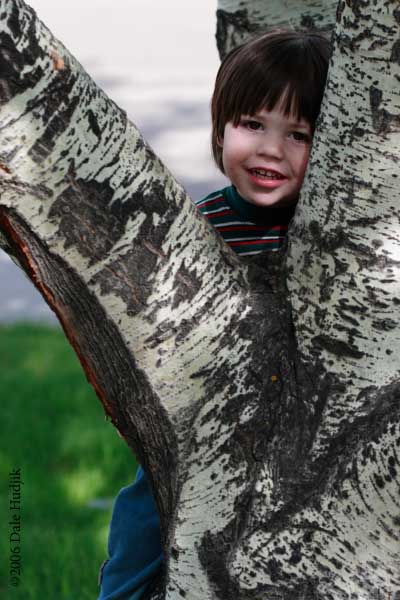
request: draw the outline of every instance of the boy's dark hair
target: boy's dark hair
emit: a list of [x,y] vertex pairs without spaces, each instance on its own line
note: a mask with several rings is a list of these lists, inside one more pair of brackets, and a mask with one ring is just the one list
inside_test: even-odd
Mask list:
[[217,74],[211,105],[212,119],[212,150],[215,161],[220,170],[224,173],[222,161],[222,149],[219,143],[223,140],[224,129],[227,122],[231,122],[237,126],[243,113],[250,116],[262,109],[272,110],[282,98],[284,114],[289,115],[292,111],[298,119],[304,119],[309,122],[313,130],[318,116],[324,90],[330,55],[330,42],[324,35],[316,32],[276,29],[248,41],[230,52],[224,59]]

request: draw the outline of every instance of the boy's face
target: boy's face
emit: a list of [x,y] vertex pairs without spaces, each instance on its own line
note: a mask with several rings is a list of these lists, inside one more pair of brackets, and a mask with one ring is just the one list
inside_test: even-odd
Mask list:
[[272,111],[262,110],[251,116],[243,115],[236,128],[230,121],[225,125],[224,137],[220,144],[222,148],[222,159],[225,173],[242,197],[249,202],[260,207],[282,207],[292,205],[296,203],[303,180],[309,157],[312,139],[312,130],[310,124],[304,120],[299,121],[292,115],[286,116],[277,105]]

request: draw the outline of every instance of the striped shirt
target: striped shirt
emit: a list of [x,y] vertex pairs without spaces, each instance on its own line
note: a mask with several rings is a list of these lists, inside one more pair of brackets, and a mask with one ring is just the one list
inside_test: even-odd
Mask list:
[[255,254],[265,251],[275,251],[280,248],[285,238],[288,229],[288,225],[294,213],[294,206],[281,208],[271,208],[259,207],[249,203],[241,197],[232,185],[210,194],[205,198],[195,203],[198,209],[204,214],[226,242],[237,253],[243,256]]

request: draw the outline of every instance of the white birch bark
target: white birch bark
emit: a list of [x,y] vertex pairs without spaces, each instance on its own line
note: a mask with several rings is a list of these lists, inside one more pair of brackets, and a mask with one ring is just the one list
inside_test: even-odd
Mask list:
[[[0,0],[0,243],[13,253],[56,311],[106,409],[150,475],[160,512],[167,563],[165,576],[149,594],[153,599],[226,600],[325,600],[394,598],[400,587],[399,418],[397,290],[398,203],[394,163],[398,158],[399,101],[392,89],[399,70],[398,30],[399,12],[394,2],[367,0],[342,4],[324,112],[306,185],[290,234],[287,277],[296,331],[294,340],[286,289],[275,272],[281,258],[278,252],[260,267],[242,264],[220,241],[126,118],[124,114],[103,94],[21,0]],[[358,123],[350,106],[356,98]]]
[[311,29],[322,31],[329,31],[335,23],[335,11],[339,0],[218,0],[217,19],[217,47],[222,58],[227,52],[241,43],[256,32],[276,27],[287,27]]
[[[335,585],[329,580],[318,588],[335,598],[346,598],[351,591],[358,598],[392,597],[400,587],[400,503],[399,488],[400,394],[400,332],[399,311],[400,253],[400,85],[399,36],[400,12],[398,2],[385,1],[378,5],[369,2],[340,2],[327,87],[307,178],[289,235],[288,283],[299,352],[306,370],[315,381],[315,393],[307,399],[309,414],[319,414],[318,422],[310,438],[303,469],[311,473],[318,462],[324,462],[325,476],[331,479],[322,498],[297,514],[296,521],[313,523],[313,544],[319,544],[320,553],[297,564],[298,573],[307,566],[308,576],[317,576],[325,566],[336,572]],[[342,460],[329,470],[330,456],[341,449]],[[293,540],[300,536],[293,530]]]

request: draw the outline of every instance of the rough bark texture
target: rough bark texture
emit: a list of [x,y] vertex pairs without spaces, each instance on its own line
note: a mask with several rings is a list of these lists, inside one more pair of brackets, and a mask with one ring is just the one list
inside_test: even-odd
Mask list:
[[335,11],[338,4],[337,0],[218,0],[216,41],[220,57],[223,58],[227,52],[238,45],[257,32],[275,27],[291,27],[324,31],[331,30],[335,22]]
[[330,562],[330,571],[336,573],[333,598],[344,596],[350,590],[362,598],[390,597],[400,586],[400,497],[399,493],[400,397],[399,356],[400,348],[399,297],[400,265],[400,168],[400,63],[398,53],[400,38],[400,12],[398,2],[385,2],[374,10],[372,2],[340,2],[329,79],[307,179],[289,238],[288,281],[299,350],[307,370],[318,380],[325,382],[325,393],[318,392],[309,401],[309,412],[316,416],[314,431],[310,437],[303,472],[317,475],[319,463],[328,483],[322,496],[297,518],[313,522],[313,547],[319,548],[318,561],[307,561],[303,551],[299,553],[298,574],[305,569],[319,578],[322,566]]
[[21,0],[0,0],[0,244],[13,253],[57,314],[105,408],[150,475],[160,513],[167,561],[165,575],[149,593],[149,598],[204,600],[325,600],[394,598],[400,587],[399,379],[398,272],[399,216],[395,161],[399,161],[399,99],[394,89],[399,79],[399,5],[365,0],[341,5],[324,114],[316,141],[309,176],[291,231],[286,284],[278,273],[283,256],[279,253],[246,266],[220,241],[123,114],[89,78]]

